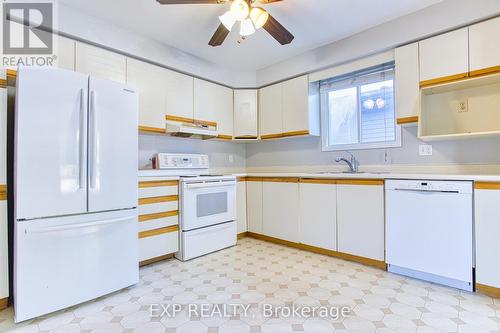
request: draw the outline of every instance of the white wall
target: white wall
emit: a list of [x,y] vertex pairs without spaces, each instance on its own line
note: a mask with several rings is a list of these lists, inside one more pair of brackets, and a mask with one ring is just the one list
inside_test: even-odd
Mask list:
[[191,54],[170,46],[161,43],[133,32],[119,28],[104,21],[85,14],[79,11],[73,9],[64,4],[59,2],[57,7],[59,12],[58,16],[58,31],[71,36],[101,45],[145,59],[149,60],[180,71],[217,82],[236,87],[254,87],[256,84],[256,74],[254,71],[250,72],[239,72],[231,71]]
[[500,15],[500,0],[446,0],[440,3],[417,12],[410,14],[341,40],[304,53],[279,63],[257,71],[257,85],[261,86],[300,74],[311,72],[357,59],[402,45],[417,40],[478,21],[487,18]]

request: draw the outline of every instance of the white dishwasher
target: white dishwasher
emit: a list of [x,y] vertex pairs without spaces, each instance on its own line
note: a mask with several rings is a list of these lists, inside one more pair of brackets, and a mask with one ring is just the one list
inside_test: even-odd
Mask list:
[[408,276],[469,291],[473,290],[473,182],[461,181],[387,180],[385,185],[386,193],[386,256],[389,271],[394,273]]

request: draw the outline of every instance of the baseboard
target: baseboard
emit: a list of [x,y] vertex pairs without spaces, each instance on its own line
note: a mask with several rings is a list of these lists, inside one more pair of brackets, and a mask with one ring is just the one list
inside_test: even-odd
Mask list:
[[238,240],[243,238],[248,237],[248,232],[243,232],[238,234],[237,233],[237,238]]
[[383,270],[387,270],[387,264],[383,261],[376,260],[372,259],[349,254],[331,250],[321,248],[300,243],[293,242],[259,234],[251,232],[247,232],[245,237],[249,237],[282,245],[306,251],[329,256],[355,262]]
[[7,308],[8,306],[9,300],[8,296],[7,298],[0,299],[0,310],[3,310]]
[[173,252],[172,254],[169,254],[153,258],[139,262],[139,266],[141,267],[144,266],[161,261],[173,258],[174,256]]
[[481,284],[476,282],[475,286],[476,290],[476,292],[492,297],[496,298],[500,298],[500,288],[495,287]]

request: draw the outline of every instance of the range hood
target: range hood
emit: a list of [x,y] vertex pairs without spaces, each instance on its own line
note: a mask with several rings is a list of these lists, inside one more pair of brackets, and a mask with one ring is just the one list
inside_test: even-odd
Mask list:
[[206,139],[217,138],[218,134],[217,130],[209,126],[197,124],[190,123],[186,123],[174,122],[167,121],[166,128],[166,133],[171,136],[180,137],[192,137],[197,138]]

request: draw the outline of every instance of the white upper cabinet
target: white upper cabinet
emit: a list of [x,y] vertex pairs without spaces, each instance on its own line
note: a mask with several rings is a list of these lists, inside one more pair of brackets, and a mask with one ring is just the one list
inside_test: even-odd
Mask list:
[[246,182],[246,189],[247,203],[246,201],[247,209],[247,217],[248,231],[261,234],[263,227],[263,220],[262,222],[263,214],[263,197],[262,195],[263,185],[262,181],[257,181],[253,180]]
[[500,71],[500,45],[499,41],[500,25],[500,18],[496,18],[473,25],[469,27],[470,66],[471,76],[478,75],[491,73]]
[[467,77],[469,70],[469,57],[468,34],[468,27],[457,30],[434,37],[419,42],[420,70],[420,77],[421,85],[426,85],[442,81],[448,81],[451,79],[457,79]]
[[229,88],[220,85],[216,85],[216,114],[217,130],[220,137],[226,139],[231,139],[233,136],[233,108],[234,104],[233,97],[233,90]]
[[407,118],[418,116],[419,112],[419,56],[418,43],[413,43],[395,49],[395,81],[396,87],[395,91],[396,97],[396,113],[398,119],[405,118],[411,120]]
[[308,76],[305,75],[283,82],[282,87],[283,91],[282,95],[283,103],[282,101],[283,119],[283,132],[285,136],[293,134],[310,134],[310,111],[314,111],[309,109],[309,85]]
[[337,235],[336,231],[337,227],[336,218],[336,186],[334,183],[328,184],[328,180],[318,181],[314,182],[305,180],[301,180],[300,187],[300,204],[299,239],[300,243],[335,251],[337,250]]
[[207,81],[194,78],[194,119],[204,121],[215,122],[217,117],[217,85],[213,83]]
[[142,130],[157,132],[165,132],[166,97],[165,94],[166,80],[165,69],[160,67],[137,60],[128,58],[127,67],[127,84],[136,89],[139,95],[139,125]]
[[58,36],[54,36],[57,40],[57,48],[56,53],[57,57],[54,66],[60,68],[75,71],[75,54],[76,42],[71,39],[56,35]]
[[165,70],[166,88],[165,87],[166,99],[166,112],[167,116],[180,117],[193,120],[194,116],[193,110],[194,100],[193,92],[194,86],[194,78],[171,70]]
[[270,138],[283,133],[283,85],[281,83],[262,88],[259,91],[259,109],[260,131],[261,138]]
[[78,42],[76,44],[76,65],[75,70],[78,72],[91,75],[98,78],[112,80],[121,83],[126,83],[126,57],[122,55],[87,44]]
[[286,182],[276,181],[269,182],[263,181],[263,204],[262,208],[263,216],[263,234],[269,236],[280,239],[295,242],[299,242],[299,186],[298,182]]
[[241,89],[237,90],[234,90],[234,139],[256,139],[258,136],[258,118],[257,114],[258,96],[258,91],[254,89]]

